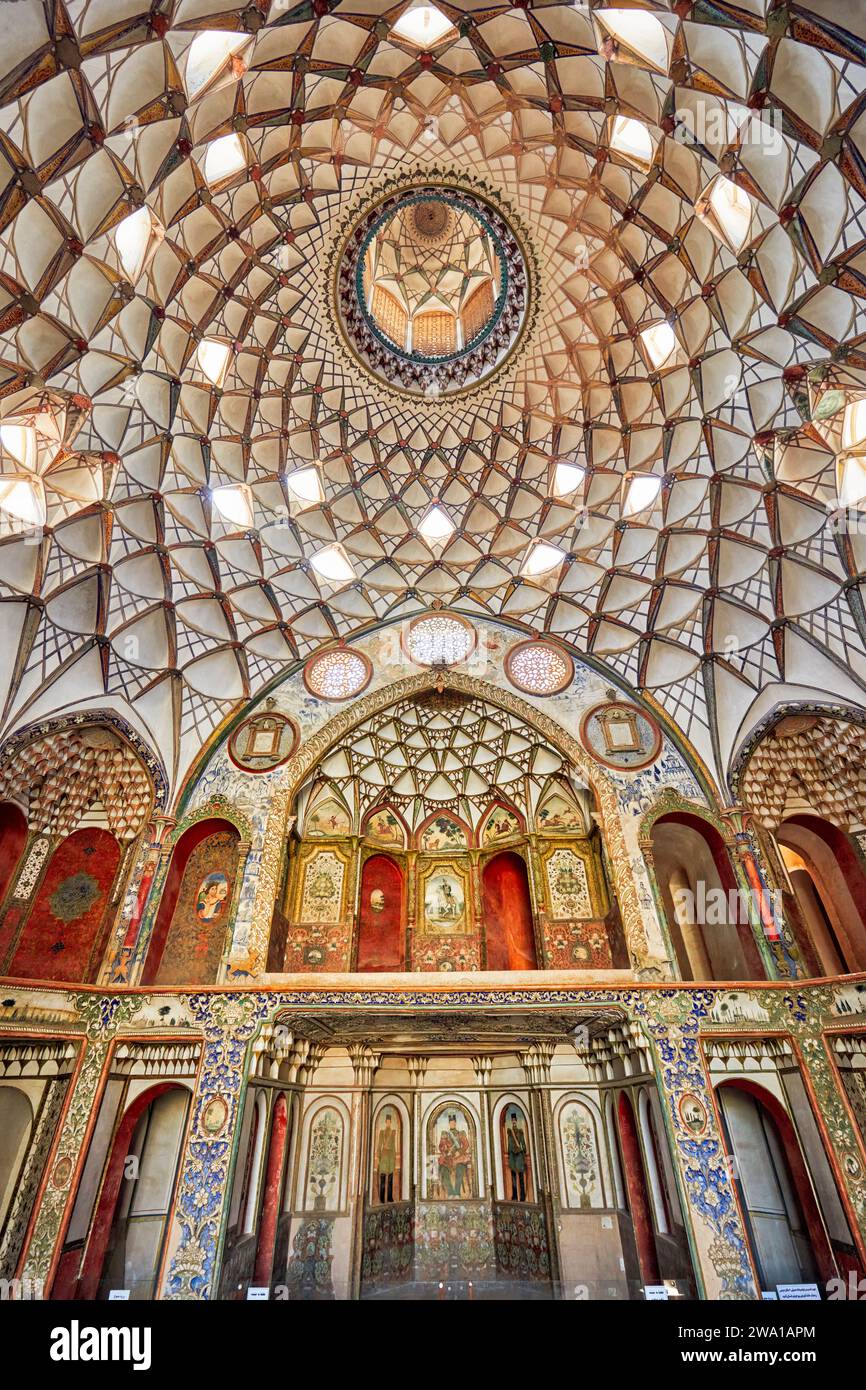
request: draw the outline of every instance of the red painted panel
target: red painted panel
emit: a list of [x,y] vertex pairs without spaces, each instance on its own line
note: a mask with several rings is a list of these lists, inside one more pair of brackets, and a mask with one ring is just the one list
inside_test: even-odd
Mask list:
[[215,983],[226,937],[238,864],[239,834],[234,827],[228,826],[202,838],[188,854],[154,982],[165,985],[191,986]]
[[[24,816],[18,808],[8,802],[0,804],[0,904],[11,884],[27,840],[27,824]],[[0,972],[5,961],[10,948],[14,941],[21,916],[21,905],[8,907],[0,926]]]
[[25,818],[20,809],[10,803],[1,803],[0,808],[0,902],[4,896],[17,865],[27,838],[27,826]]
[[658,1285],[661,1281],[647,1186],[642,1157],[632,1106],[626,1094],[622,1092],[618,1100],[617,1116],[620,1147],[629,1203],[642,1278],[644,1283]]
[[504,852],[490,860],[485,866],[482,877],[482,893],[487,953],[487,968],[492,971],[533,970],[537,968],[532,910],[525,861],[514,852]]
[[403,875],[396,862],[384,855],[373,855],[365,861],[361,883],[357,962],[357,971],[399,971],[404,969],[404,908]]
[[120,858],[120,845],[113,835],[101,828],[79,829],[61,842],[53,854],[8,971],[14,977],[75,982],[90,981],[98,967],[99,938]]
[[282,1204],[286,1150],[288,1138],[288,1110],[285,1096],[281,1094],[275,1102],[271,1129],[253,1280],[255,1286],[261,1287],[269,1284],[272,1274],[278,1219]]

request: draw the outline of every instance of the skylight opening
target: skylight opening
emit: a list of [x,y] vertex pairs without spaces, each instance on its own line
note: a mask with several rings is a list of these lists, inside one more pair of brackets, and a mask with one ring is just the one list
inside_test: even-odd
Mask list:
[[161,240],[163,235],[161,226],[155,223],[150,208],[145,205],[130,214],[119,223],[115,229],[115,247],[124,273],[130,282],[135,283],[142,273],[154,240]]
[[[607,38],[607,43],[603,39],[601,51],[604,57],[620,57],[618,49],[624,48],[631,59],[646,63],[662,72],[668,71],[668,41],[667,32],[659,20],[653,15],[637,9],[600,9],[595,12],[595,17]],[[613,52],[608,51],[612,44]]]
[[203,171],[206,182],[210,185],[214,185],[233,176],[246,167],[247,160],[243,144],[237,132],[216,139],[208,144],[204,157]]
[[585,470],[582,466],[565,462],[557,462],[554,471],[552,491],[555,498],[562,499],[569,497],[581,487],[585,477]]
[[641,121],[618,115],[614,117],[610,139],[610,148],[647,166],[652,162],[654,151],[653,140],[649,130]]
[[316,574],[327,583],[333,585],[345,585],[356,579],[356,572],[342,544],[336,543],[325,547],[310,558],[310,563]]
[[723,175],[719,175],[713,182],[707,201],[710,216],[702,218],[712,230],[719,232],[734,252],[739,252],[748,240],[754,215],[754,207],[748,194],[734,182]]
[[0,429],[0,443],[4,452],[11,456],[15,461],[31,471],[35,471],[37,451],[36,438],[36,430],[31,426],[12,424],[1,424]]
[[667,321],[662,321],[641,331],[640,336],[643,347],[653,367],[658,370],[670,363],[676,351],[677,345],[677,339],[672,327]]
[[285,479],[290,503],[290,511],[292,515],[319,505],[324,501],[325,495],[319,471],[316,465],[296,470],[286,475]]
[[859,510],[866,510],[866,456],[859,454],[849,455],[842,463],[839,476],[838,495],[840,505],[844,508],[855,508]]
[[250,492],[246,486],[230,484],[213,488],[211,492],[212,501],[221,517],[226,521],[239,528],[247,528],[253,525],[253,506]]
[[454,523],[445,511],[439,506],[434,504],[422,519],[418,526],[418,532],[429,545],[443,545],[456,530]]
[[1,477],[0,482],[0,512],[28,526],[38,527],[44,525],[46,518],[45,496],[41,483],[37,480],[24,477]]
[[[192,97],[198,94],[222,71],[227,68],[230,60],[250,39],[246,33],[222,31],[203,31],[196,36],[188,51],[185,75],[187,94]],[[241,59],[235,59],[231,66],[235,75],[240,78],[246,66]]]
[[536,542],[528,551],[522,564],[520,572],[523,577],[529,579],[535,579],[551,574],[561,566],[565,559],[565,552],[559,548],[546,542]]
[[434,5],[420,1],[411,5],[392,26],[391,34],[423,49],[428,49],[438,43],[450,32],[457,33],[450,20]]
[[218,388],[222,387],[225,378],[231,351],[229,344],[213,339],[203,339],[199,344],[196,355],[198,366],[209,381]]
[[849,402],[844,411],[842,435],[842,446],[844,450],[855,450],[866,445],[866,398]]
[[646,510],[654,504],[659,494],[661,486],[661,478],[655,475],[634,475],[628,480],[625,492],[623,506],[623,515],[627,517],[636,515]]

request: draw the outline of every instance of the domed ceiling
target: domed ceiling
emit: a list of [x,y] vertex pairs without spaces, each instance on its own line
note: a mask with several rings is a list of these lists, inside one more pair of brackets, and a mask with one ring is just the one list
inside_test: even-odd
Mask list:
[[[0,150],[0,533],[6,732],[57,710],[114,707],[148,736],[177,780],[215,727],[291,662],[366,627],[441,604],[559,636],[658,700],[721,778],[738,741],[774,702],[815,691],[864,700],[861,502],[866,491],[863,342],[866,26],[862,5],[678,4],[669,9],[550,4],[425,6],[322,0],[214,7],[214,0],[83,0],[67,5],[22,0],[2,7]],[[369,373],[340,333],[334,289],[347,234],[367,210],[403,187],[453,180],[502,216],[522,243],[531,284],[520,340],[496,369],[453,396],[415,396]],[[337,543],[345,566],[316,570],[316,556]]]

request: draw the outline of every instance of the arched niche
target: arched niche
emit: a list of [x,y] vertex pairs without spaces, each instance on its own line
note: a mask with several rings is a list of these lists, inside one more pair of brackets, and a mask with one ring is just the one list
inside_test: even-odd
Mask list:
[[303,1118],[303,1136],[301,1158],[298,1169],[297,1208],[312,1213],[345,1211],[348,1199],[349,1142],[351,1133],[351,1121],[346,1105],[339,1097],[327,1095],[316,1099],[307,1108]]
[[10,1085],[0,1086],[0,1229],[2,1231],[32,1135],[34,1114],[31,1100],[22,1090]]
[[27,839],[28,828],[25,815],[18,806],[5,800],[0,805],[0,905],[13,879]]
[[174,847],[163,887],[141,983],[186,986],[215,984],[226,943],[240,870],[241,837],[237,827],[225,818],[207,818],[199,821],[182,833]]
[[527,868],[524,858],[514,850],[500,852],[487,860],[482,869],[482,907],[486,949],[486,966],[489,971],[535,970],[538,964],[534,920]]
[[[272,911],[281,889],[274,866],[287,862],[280,852],[298,813],[297,799],[303,788],[312,785],[318,765],[326,766],[341,746],[350,750],[362,743],[369,732],[389,722],[393,710],[408,701],[452,696],[489,705],[491,721],[501,720],[504,715],[531,730],[530,741],[546,743],[551,755],[544,765],[543,781],[547,782],[561,764],[571,781],[580,781],[597,808],[596,820],[604,842],[612,879],[613,913],[633,967],[651,978],[669,975],[668,952],[660,925],[641,905],[633,857],[625,838],[617,788],[608,773],[561,724],[511,692],[466,673],[450,670],[437,674],[436,681],[426,671],[367,692],[316,728],[315,737],[305,739],[285,765],[280,800],[268,821],[250,933],[250,958],[264,962],[268,957],[268,940],[274,916],[294,917],[295,883],[302,870],[301,854],[288,855],[288,879],[282,883],[282,908]],[[399,769],[389,764],[368,807],[362,800],[353,802],[363,827],[368,810],[383,804],[383,791],[401,796]],[[328,772],[333,783],[357,776],[348,766],[345,773]],[[408,827],[417,848],[418,821]],[[430,949],[423,959],[439,960],[438,952]],[[419,935],[413,932],[413,952]],[[286,927],[291,939],[291,920]]]
[[617,1094],[614,1111],[616,1120],[613,1148],[621,1171],[615,1183],[621,1186],[630,1217],[637,1267],[629,1277],[632,1295],[641,1298],[648,1283],[675,1286],[681,1297],[696,1298],[694,1269],[667,1141],[657,1110],[657,1091],[644,1084],[637,1088],[623,1089]]
[[247,1092],[234,1169],[227,1227],[220,1279],[220,1298],[242,1300],[248,1287],[280,1281],[284,1274],[288,1245],[288,1209],[291,1204],[290,1180],[293,1142],[299,1099],[265,1085],[251,1084]]
[[753,934],[747,896],[740,891],[723,836],[710,820],[686,810],[672,810],[656,817],[650,831],[653,868],[681,978],[693,980],[740,980],[765,978],[765,973]]
[[176,1082],[157,1083],[140,1092],[127,1107],[119,1120],[104,1166],[98,1200],[94,1210],[79,1279],[73,1291],[56,1283],[52,1297],[75,1297],[82,1300],[105,1299],[111,1289],[129,1289],[131,1299],[152,1299],[157,1292],[170,1216],[172,1212],[190,1100],[190,1090]]
[[355,967],[360,972],[402,971],[405,967],[405,936],[406,914],[404,876],[402,867],[390,856],[376,853],[365,858],[361,873]]
[[[624,1192],[619,1202],[608,1204],[606,1191],[607,1187],[604,1160],[604,1146],[599,1137],[599,1118],[589,1096],[579,1093],[572,1093],[565,1096],[556,1106],[555,1119],[559,1140],[560,1164],[563,1188],[562,1199],[565,1209],[589,1209],[611,1205],[624,1206]],[[613,1115],[611,1110],[609,1139],[614,1144]],[[610,1108],[614,1104],[610,1097]]]
[[789,1115],[778,1099],[762,1086],[744,1077],[720,1080],[716,1090],[721,1113],[722,1129],[729,1154],[735,1159],[734,1173],[761,1288],[773,1291],[777,1285],[828,1281],[839,1273],[815,1195],[807,1163]]
[[505,1202],[532,1203],[538,1201],[535,1149],[527,1107],[523,1101],[509,1095],[501,1098],[493,1108],[493,1126],[498,1149],[496,1195]]
[[799,941],[811,971],[820,976],[866,971],[866,875],[861,857],[850,835],[838,826],[820,816],[803,814],[788,817],[776,830],[775,836],[795,894],[806,939]]
[[5,973],[13,977],[74,982],[92,982],[96,979],[111,923],[110,918],[115,880],[121,858],[121,845],[113,834],[99,827],[85,827],[74,831],[59,842],[50,857],[37,893],[9,955]]
[[424,1121],[425,1159],[422,1181],[422,1197],[429,1201],[462,1201],[476,1199],[483,1191],[484,1177],[478,1139],[479,1132],[478,1117],[465,1098],[438,1099],[428,1109]]
[[379,1101],[373,1114],[371,1132],[369,1201],[372,1206],[391,1205],[408,1199],[411,1185],[411,1159],[409,1114],[404,1101],[400,1097],[389,1095]]
[[653,1209],[656,1230],[662,1235],[670,1234],[672,1227],[671,1209],[662,1155],[652,1112],[650,1094],[647,1087],[642,1087],[638,1094],[638,1117],[646,1172]]
[[255,1231],[259,1202],[263,1160],[267,1138],[267,1097],[262,1089],[251,1091],[250,1121],[244,1136],[243,1160],[238,1169],[239,1179],[236,1218],[241,1234],[247,1235]]

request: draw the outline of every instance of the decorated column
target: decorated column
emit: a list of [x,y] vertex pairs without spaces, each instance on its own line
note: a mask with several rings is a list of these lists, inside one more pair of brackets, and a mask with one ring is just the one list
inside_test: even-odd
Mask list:
[[217,1256],[228,1215],[232,1150],[237,1142],[242,1088],[246,1066],[247,1046],[266,1019],[269,1001],[258,995],[199,994],[190,997],[190,1007],[205,1036],[204,1056],[192,1102],[191,1119],[181,1166],[160,1297],[176,1300],[205,1300],[217,1297]]
[[49,1291],[76,1196],[76,1185],[96,1118],[112,1044],[119,1026],[138,1010],[141,1001],[136,997],[106,999],[94,994],[83,994],[76,997],[77,1011],[84,1024],[85,1036],[80,1060],[72,1078],[59,1129],[48,1157],[42,1188],[35,1202],[20,1264],[20,1277]]
[[712,991],[677,990],[649,997],[639,993],[630,997],[630,1013],[639,1021],[651,1043],[654,1062],[683,1210],[691,1229],[690,1242],[700,1295],[711,1300],[749,1300],[757,1298],[757,1281],[742,1216],[715,1107],[710,1081],[699,1045],[699,1033],[715,997]]

